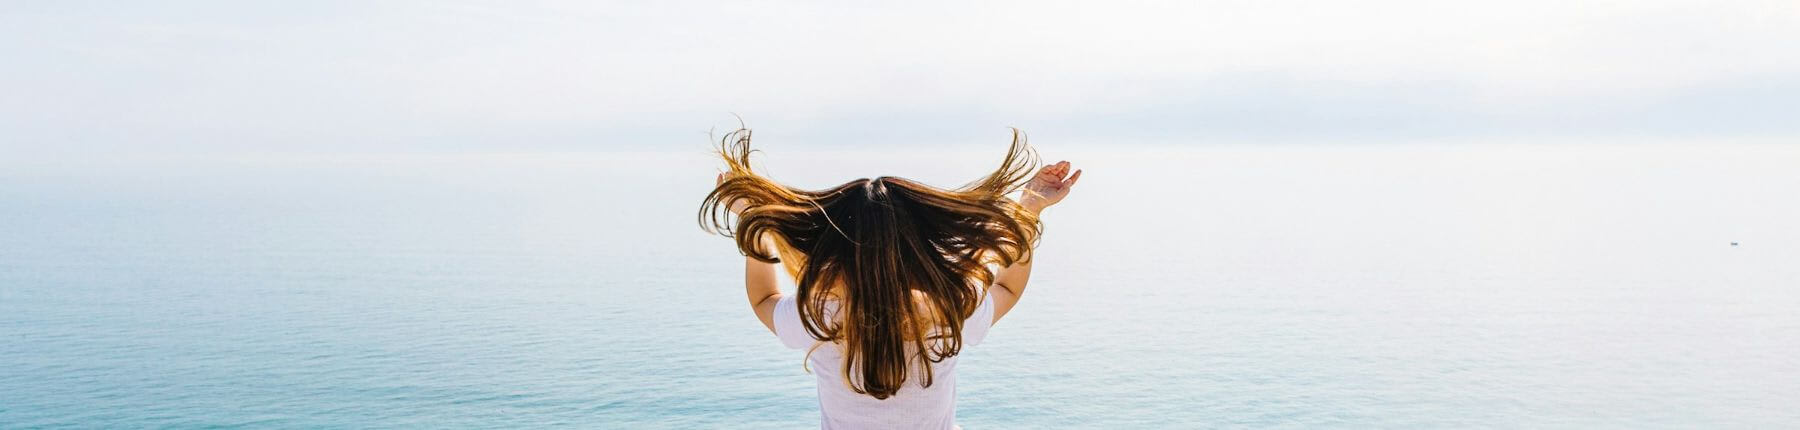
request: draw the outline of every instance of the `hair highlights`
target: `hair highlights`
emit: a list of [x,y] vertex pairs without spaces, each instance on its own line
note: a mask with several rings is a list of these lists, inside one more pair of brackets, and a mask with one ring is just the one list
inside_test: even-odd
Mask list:
[[[809,334],[822,342],[837,342],[844,354],[843,374],[854,391],[883,399],[895,394],[907,380],[910,364],[920,364],[922,386],[932,385],[931,364],[960,353],[963,323],[978,307],[994,277],[988,265],[1006,266],[1029,260],[1042,228],[1037,216],[1006,196],[1029,181],[1039,162],[1020,131],[1013,129],[1013,140],[1000,166],[988,175],[956,189],[941,189],[894,176],[855,180],[825,190],[809,191],[784,186],[751,170],[750,130],[740,129],[722,137],[718,151],[728,169],[723,181],[705,198],[699,213],[702,229],[736,239],[740,252],[759,261],[783,264],[796,281],[800,316]],[[740,200],[745,208],[735,218],[728,208]]]

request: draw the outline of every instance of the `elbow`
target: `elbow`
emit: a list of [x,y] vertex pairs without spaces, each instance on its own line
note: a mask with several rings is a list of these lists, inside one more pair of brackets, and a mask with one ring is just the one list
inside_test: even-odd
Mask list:
[[783,296],[779,293],[772,293],[760,298],[753,299],[751,302],[752,308],[761,308],[765,306],[772,306]]
[[1003,282],[996,282],[991,285],[1004,290],[1015,297],[1021,296],[1023,288],[1013,286]]

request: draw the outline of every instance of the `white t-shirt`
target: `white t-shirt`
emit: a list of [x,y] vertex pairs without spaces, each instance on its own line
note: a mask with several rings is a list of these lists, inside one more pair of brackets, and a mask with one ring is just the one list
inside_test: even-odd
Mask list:
[[[852,391],[842,378],[843,355],[837,344],[822,344],[810,356],[810,367],[816,378],[821,415],[821,428],[828,429],[955,429],[955,389],[957,356],[933,364],[933,384],[927,388],[920,388],[923,377],[921,368],[910,372],[902,388],[888,399],[879,399]],[[775,331],[782,344],[789,348],[805,350],[819,343],[809,335],[800,319],[796,299],[792,295],[779,298],[774,315]],[[965,322],[962,330],[963,352],[983,341],[993,322],[993,301],[991,295],[984,298],[978,308]],[[828,314],[836,310],[828,304],[826,308]]]

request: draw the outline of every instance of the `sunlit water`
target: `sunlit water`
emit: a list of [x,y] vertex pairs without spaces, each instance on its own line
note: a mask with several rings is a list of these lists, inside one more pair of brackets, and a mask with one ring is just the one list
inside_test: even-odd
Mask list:
[[[1170,150],[1052,151],[1089,170],[1066,205],[1051,210],[1032,290],[983,345],[967,350],[959,370],[959,419],[966,428],[1366,427],[1765,428],[1800,424],[1800,151],[1782,146],[1450,145],[1274,146],[1222,145]],[[508,428],[554,426],[614,428],[801,428],[817,425],[817,404],[799,352],[781,348],[743,304],[740,260],[728,241],[700,233],[693,215],[715,168],[697,149],[689,152],[556,155],[241,156],[12,161],[0,173],[0,427]],[[765,159],[775,176],[812,188],[855,177],[895,174],[953,186],[981,174],[999,154],[874,154],[786,149],[769,142]]]

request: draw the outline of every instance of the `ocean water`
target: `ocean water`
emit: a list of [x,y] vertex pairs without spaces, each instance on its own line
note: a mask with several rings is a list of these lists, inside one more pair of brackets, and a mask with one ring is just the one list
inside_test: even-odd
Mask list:
[[[1051,211],[1031,291],[983,345],[966,351],[960,368],[959,419],[965,428],[1468,428],[1777,428],[1800,422],[1800,147],[1750,144],[1441,144],[1044,148],[1046,156],[1071,159],[1088,172],[1072,197]],[[743,304],[739,258],[727,240],[700,233],[694,214],[715,170],[698,145],[690,151],[557,154],[200,155],[0,159],[0,428],[804,428],[818,424],[814,386],[799,353],[781,348]],[[791,149],[763,142],[770,173],[809,188],[889,173],[951,186],[976,177],[998,158],[999,146],[893,153]]]

